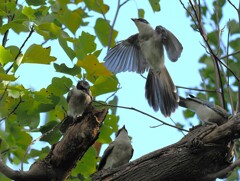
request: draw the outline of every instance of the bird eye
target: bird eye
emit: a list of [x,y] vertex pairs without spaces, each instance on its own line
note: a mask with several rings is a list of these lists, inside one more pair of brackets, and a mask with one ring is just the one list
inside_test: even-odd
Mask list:
[[141,18],[137,19],[141,22],[148,24],[149,24],[148,21],[144,20],[146,19]]

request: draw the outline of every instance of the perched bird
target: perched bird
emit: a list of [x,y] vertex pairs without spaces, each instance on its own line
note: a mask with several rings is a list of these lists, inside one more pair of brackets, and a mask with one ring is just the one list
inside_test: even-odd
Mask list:
[[98,167],[98,171],[103,169],[112,168],[118,167],[128,163],[131,158],[132,158],[133,152],[134,151],[132,147],[130,137],[129,139],[128,133],[124,125],[118,132],[114,141],[110,143],[106,150],[105,150],[103,155],[101,159]]
[[207,101],[201,100],[191,95],[188,95],[191,97],[184,99],[186,98],[180,97],[180,99],[179,106],[187,108],[195,112],[201,121],[208,124],[214,124],[220,125],[224,123],[228,120],[228,113],[221,107],[217,105],[212,104]]
[[63,122],[62,120],[62,123],[60,127],[60,131],[63,133],[65,133],[65,132],[70,125],[76,120],[77,120],[77,117],[81,116],[85,110],[87,106],[91,103],[93,99],[92,94],[90,90],[90,86],[88,82],[84,80],[82,80],[78,82],[77,85],[72,88],[69,92],[67,96],[68,109],[67,116]]
[[178,107],[178,103],[179,99],[176,88],[165,66],[164,61],[164,47],[165,47],[168,57],[171,61],[175,62],[180,56],[183,48],[181,44],[175,36],[168,30],[161,26],[157,26],[154,30],[151,26],[145,19],[140,18],[138,19],[132,19],[138,29],[139,33],[131,36],[127,39],[122,41],[113,48],[109,50],[105,58],[105,65],[111,72],[117,73],[127,71],[132,71],[141,74],[149,70],[145,87],[145,95],[150,106],[156,111],[160,109],[163,115],[167,117]]

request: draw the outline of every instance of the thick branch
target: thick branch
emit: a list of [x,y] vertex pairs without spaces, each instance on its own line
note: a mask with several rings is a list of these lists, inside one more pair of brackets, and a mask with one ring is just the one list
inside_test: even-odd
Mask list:
[[61,181],[65,179],[69,174],[72,169],[76,164],[78,160],[82,158],[82,157],[88,149],[95,141],[98,138],[100,127],[107,113],[107,108],[100,111],[94,109],[90,106],[85,112],[73,125],[69,127],[62,139],[57,143],[52,146],[51,150],[48,155],[44,159],[33,164],[30,168],[30,170],[25,172],[21,171],[15,171],[0,162],[0,171],[7,177],[17,181],[36,181],[40,180],[49,181]]
[[[192,180],[190,181],[201,180],[201,178],[205,178],[208,174],[216,173],[230,166],[230,161],[228,155],[231,151],[228,146],[229,141],[240,137],[238,133],[240,130],[240,114],[221,126],[213,125],[199,126],[190,131],[185,137],[178,142],[174,144],[148,154],[126,165],[124,165],[118,168],[102,170],[92,175],[92,179],[95,181],[110,180],[118,181],[123,180],[177,180]],[[216,133],[221,135],[220,130],[224,131],[222,126],[226,127],[228,126],[232,127],[223,132],[222,137],[217,135]],[[156,144],[160,139],[156,138]],[[232,137],[228,135],[235,135]],[[234,127],[236,129],[230,129]],[[226,178],[226,175],[222,176]]]

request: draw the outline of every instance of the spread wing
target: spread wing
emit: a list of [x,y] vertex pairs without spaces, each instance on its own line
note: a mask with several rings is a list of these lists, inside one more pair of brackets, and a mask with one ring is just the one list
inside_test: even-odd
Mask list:
[[99,164],[98,169],[98,171],[102,170],[106,163],[106,161],[108,157],[112,151],[114,147],[114,140],[113,143],[112,141],[104,152]]
[[114,47],[109,50],[105,58],[104,59],[105,63],[104,64],[109,70],[115,73],[123,72],[127,71],[140,73],[141,74],[148,70],[149,66],[142,53],[139,45],[138,34],[136,34],[131,36],[127,39],[123,41],[122,41]]
[[175,35],[165,28],[161,26],[157,26],[155,30],[160,34],[162,34],[162,38],[163,44],[164,45],[169,59],[174,62],[179,58],[183,49],[182,45],[181,44],[177,38],[176,39]]

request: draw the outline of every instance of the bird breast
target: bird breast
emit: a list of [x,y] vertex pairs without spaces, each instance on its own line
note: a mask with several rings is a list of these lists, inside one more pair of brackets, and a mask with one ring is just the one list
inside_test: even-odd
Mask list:
[[149,64],[152,69],[156,71],[161,70],[164,66],[164,51],[163,46],[161,42],[161,36],[157,35],[155,32],[150,36],[140,36],[140,44],[141,50],[145,58]]

